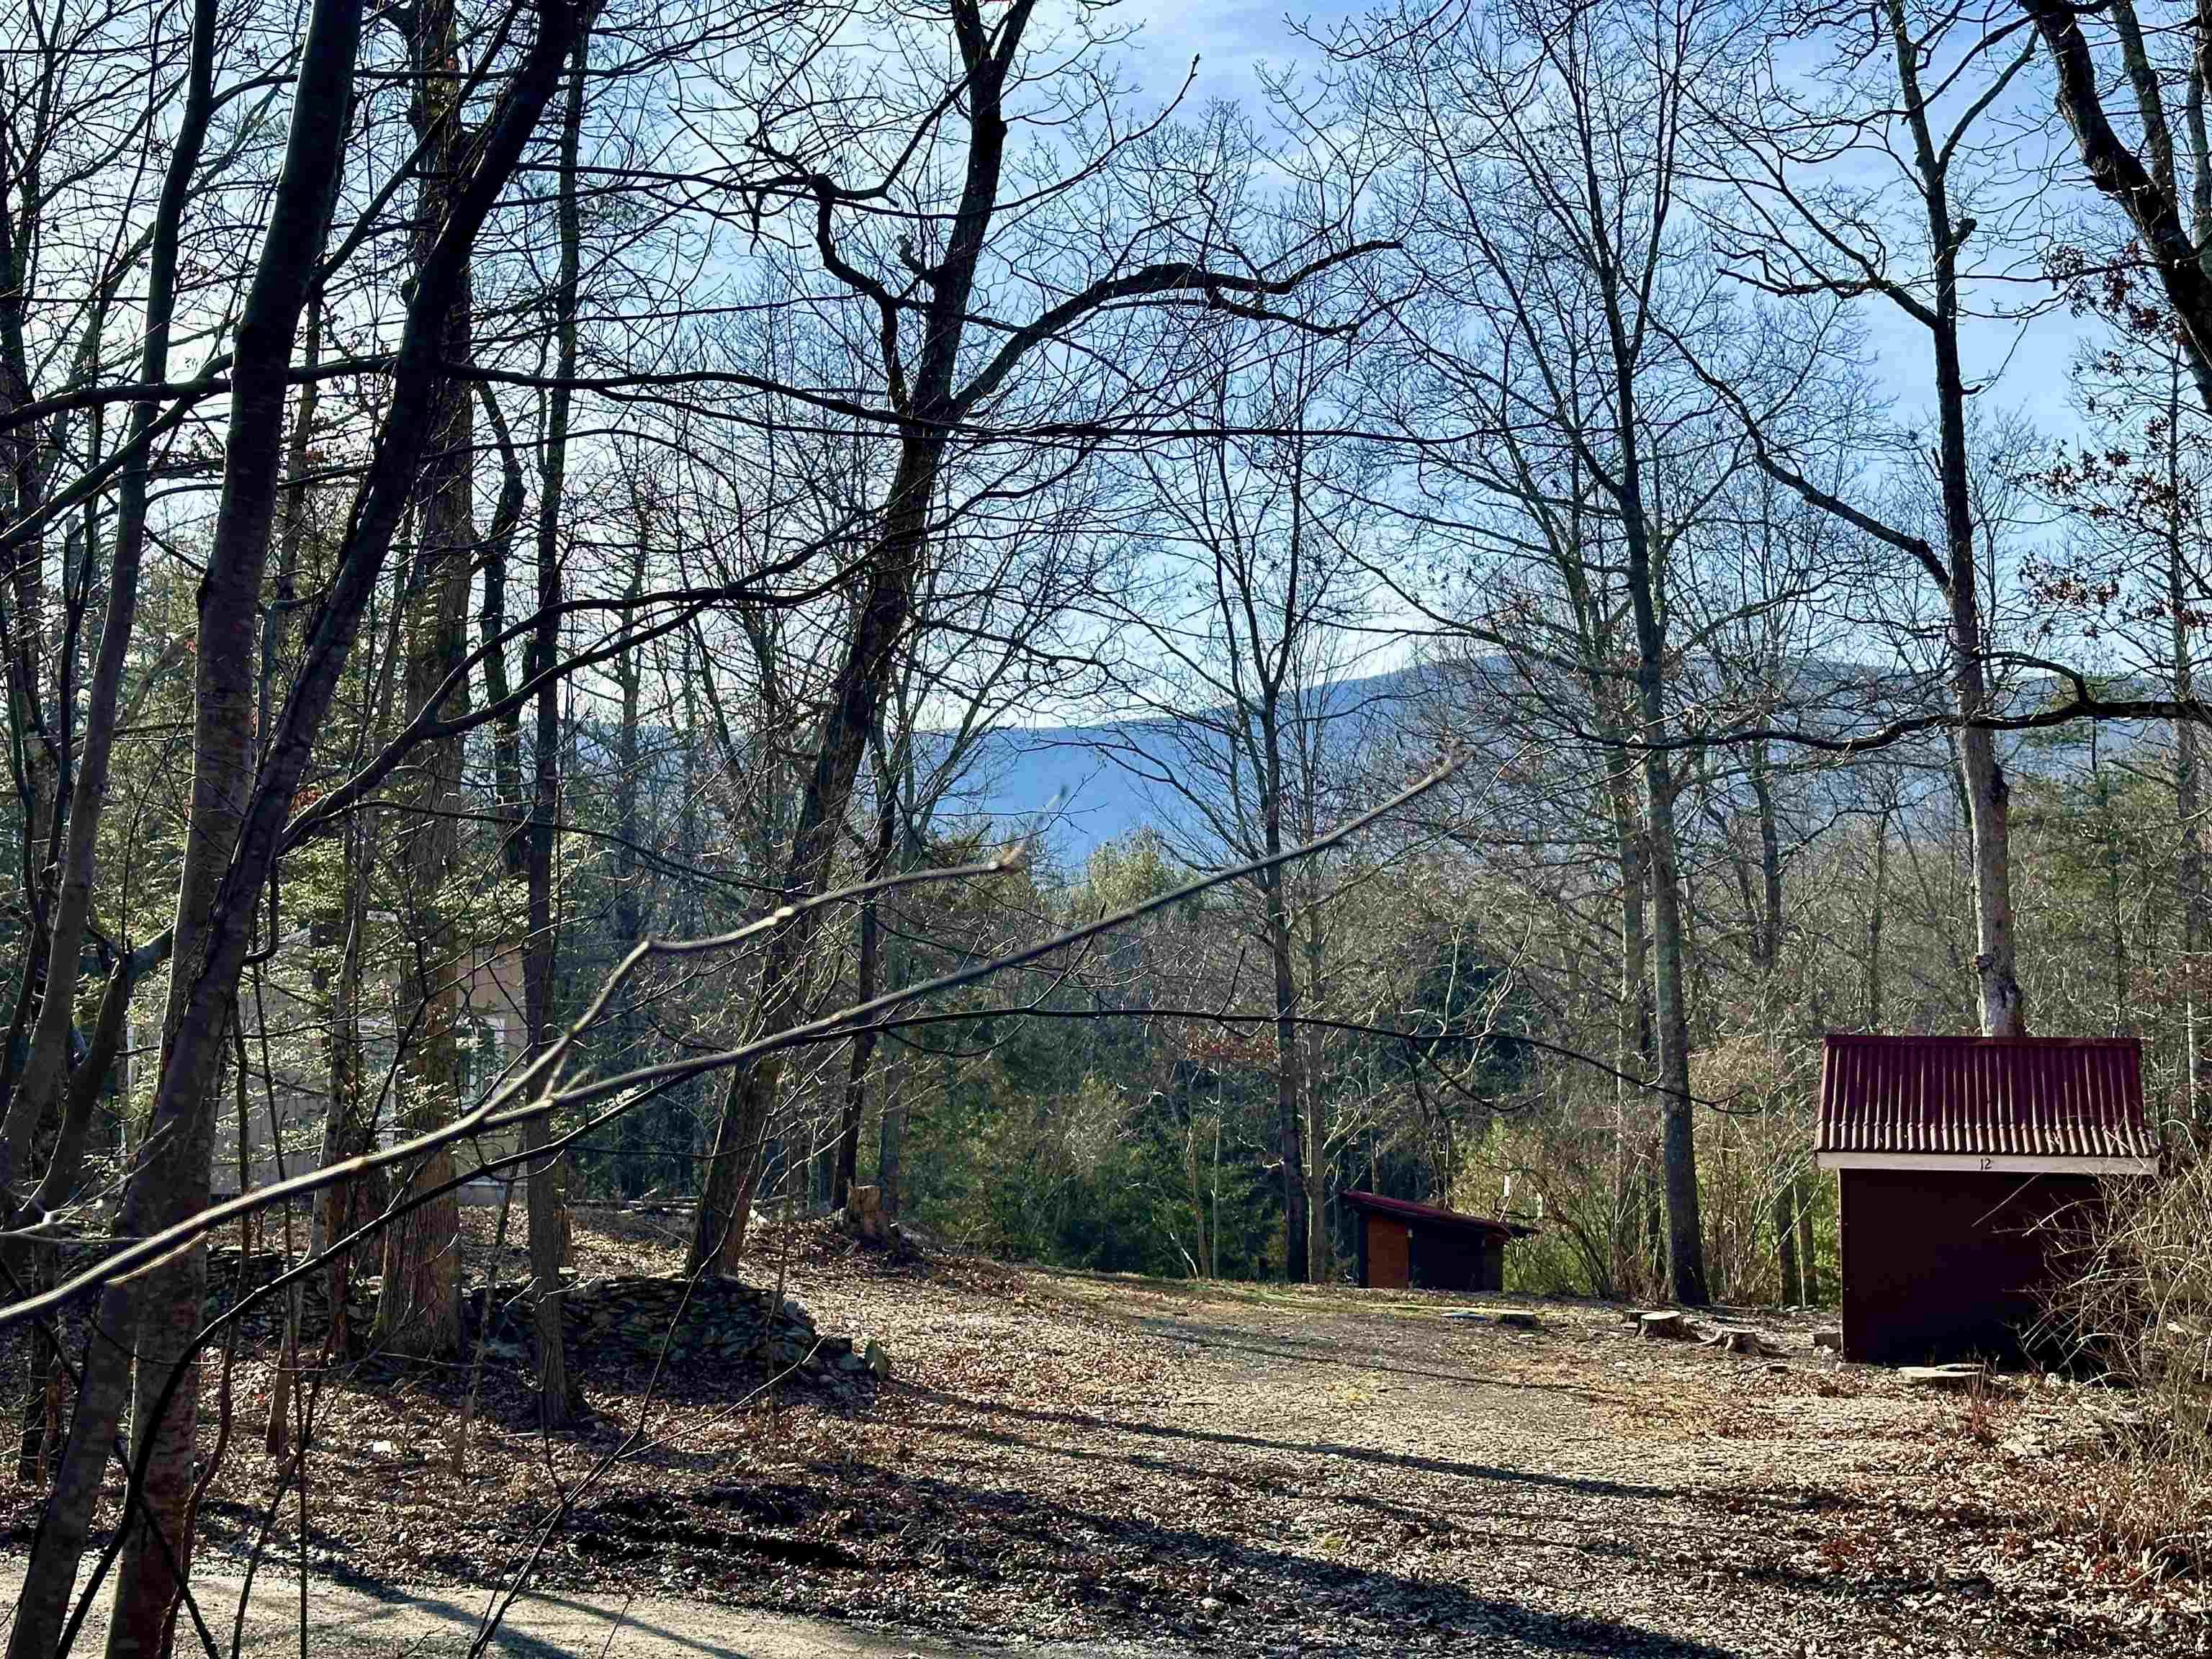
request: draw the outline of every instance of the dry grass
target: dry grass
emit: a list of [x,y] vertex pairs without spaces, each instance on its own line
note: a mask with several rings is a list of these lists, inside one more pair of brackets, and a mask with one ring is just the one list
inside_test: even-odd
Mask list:
[[2112,1412],[2103,1444],[2060,1501],[2061,1517],[2123,1571],[2148,1583],[2212,1577],[2212,1163],[2199,1161],[2162,1180],[2110,1188],[2107,1205],[2067,1241],[2079,1264],[2074,1278],[2050,1300],[2042,1330],[2065,1347],[2079,1373],[2116,1385],[2127,1403]]
[[2072,1524],[2118,1570],[2148,1588],[2173,1580],[2202,1578],[2212,1557],[2212,1504],[2196,1472],[2178,1468],[2172,1461],[2145,1455],[2141,1447],[2124,1446],[2085,1463],[2063,1492],[2070,1501]]
[[1968,1394],[1962,1420],[1962,1433],[1972,1443],[1985,1447],[1996,1444],[2000,1440],[2004,1397],[1986,1373],[1976,1377]]

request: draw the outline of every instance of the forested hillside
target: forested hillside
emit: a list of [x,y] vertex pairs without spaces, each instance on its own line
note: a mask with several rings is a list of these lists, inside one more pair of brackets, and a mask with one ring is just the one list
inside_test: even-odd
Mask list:
[[1134,4],[781,0],[27,0],[0,19],[0,625],[10,765],[0,927],[0,1321],[23,1354],[21,1478],[42,1492],[9,1659],[64,1647],[79,1567],[101,1552],[118,1656],[179,1642],[201,1493],[234,1413],[208,1243],[282,1260],[252,1305],[283,1323],[267,1435],[280,1489],[307,1464],[313,1366],[482,1364],[495,1281],[465,1282],[462,1210],[484,1206],[518,1254],[536,1422],[567,1433],[592,1409],[562,1322],[574,1209],[677,1216],[687,1285],[761,1273],[756,1230],[837,1212],[869,1242],[1187,1279],[1344,1284],[1359,1260],[1347,1191],[1510,1220],[1510,1289],[1687,1305],[1828,1303],[1839,1276],[1837,1187],[1812,1161],[1820,1043],[1831,1030],[2137,1037],[2169,1182],[2117,1201],[2075,1345],[2198,1425],[2212,1278],[2196,1149],[2212,1115],[2199,629],[2212,609],[2212,12],[2019,0],[1839,7],[1771,0],[1467,0],[1271,21],[1264,63],[1165,62]]

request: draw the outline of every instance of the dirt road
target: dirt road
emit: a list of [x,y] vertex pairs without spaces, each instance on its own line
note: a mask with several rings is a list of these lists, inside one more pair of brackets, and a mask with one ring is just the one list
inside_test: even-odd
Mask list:
[[[2169,1655],[2203,1650],[2203,1602],[2191,1584],[2148,1588],[2107,1535],[2116,1494],[2081,1445],[2093,1394],[2016,1382],[1986,1397],[1930,1396],[1812,1350],[1809,1322],[1767,1325],[1784,1358],[1638,1340],[1620,1309],[1353,1291],[1205,1287],[950,1264],[897,1273],[823,1259],[794,1265],[792,1283],[824,1329],[880,1338],[892,1354],[893,1382],[857,1401],[788,1389],[771,1412],[717,1375],[679,1375],[648,1400],[638,1382],[593,1373],[596,1431],[550,1444],[532,1433],[521,1387],[487,1393],[464,1477],[445,1449],[453,1393],[427,1375],[347,1386],[319,1431],[309,1554],[322,1653],[465,1652],[483,1599],[554,1525],[512,1652],[594,1654],[625,1607],[613,1654],[945,1655],[998,1650],[1249,1656],[1477,1652],[1490,1659],[1640,1654],[1698,1659],[1878,1655]],[[226,1464],[210,1501],[204,1570],[233,1573],[270,1498],[269,1471],[242,1453]],[[556,1524],[558,1498],[643,1421],[651,1432]],[[255,1601],[272,1641],[292,1602],[289,1589]],[[3,1545],[20,1555],[31,1517],[22,1494]],[[295,1563],[298,1540],[280,1527],[270,1560]],[[1533,1329],[1496,1322],[1512,1306],[1534,1313]]]
[[[1006,1651],[1002,1645],[875,1630],[831,1621],[659,1597],[538,1594],[520,1597],[501,1618],[488,1652],[552,1659],[605,1656],[603,1659],[964,1659]],[[321,1583],[312,1584],[307,1614],[310,1653],[320,1659],[441,1659],[470,1653],[484,1629],[491,1593],[472,1589],[369,1588]],[[298,1581],[258,1577],[240,1634],[240,1654],[274,1656],[300,1652]],[[194,1595],[220,1652],[228,1654],[243,1580],[234,1575],[197,1577]],[[76,1650],[89,1656],[102,1652],[106,1636],[103,1601],[87,1620]],[[1024,1645],[1027,1659],[1070,1659],[1102,1654],[1102,1649]],[[20,1562],[0,1565],[0,1589],[11,1597],[20,1580]],[[180,1626],[179,1652],[195,1651],[197,1638]],[[1141,1659],[1167,1659],[1162,1650],[1148,1646]]]

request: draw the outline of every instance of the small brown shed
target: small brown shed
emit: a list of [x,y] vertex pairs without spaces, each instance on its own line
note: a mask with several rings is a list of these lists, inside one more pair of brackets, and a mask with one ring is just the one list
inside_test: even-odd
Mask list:
[[1507,1239],[1528,1234],[1528,1227],[1356,1190],[1345,1190],[1340,1196],[1359,1216],[1356,1235],[1357,1283],[1366,1287],[1498,1291],[1503,1289],[1503,1251]]
[[2159,1153],[2145,1115],[2137,1040],[1831,1034],[1825,1043],[1816,1157],[1819,1166],[1839,1172],[1843,1340],[1847,1359],[1885,1364],[1929,1364],[1978,1357],[2018,1358],[2044,1289],[2057,1280],[2068,1242],[2099,1201],[2100,1177],[2155,1174]]

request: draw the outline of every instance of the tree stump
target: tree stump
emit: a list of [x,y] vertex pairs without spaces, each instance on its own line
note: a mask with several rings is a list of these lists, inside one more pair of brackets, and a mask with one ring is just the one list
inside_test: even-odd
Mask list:
[[878,1185],[854,1185],[848,1187],[846,1200],[847,1224],[864,1243],[882,1244],[885,1239],[881,1188]]
[[1986,1374],[1982,1365],[1970,1364],[1951,1364],[1934,1366],[1907,1366],[1898,1368],[1897,1376],[1905,1386],[1959,1392],[1969,1392],[1984,1380]]

